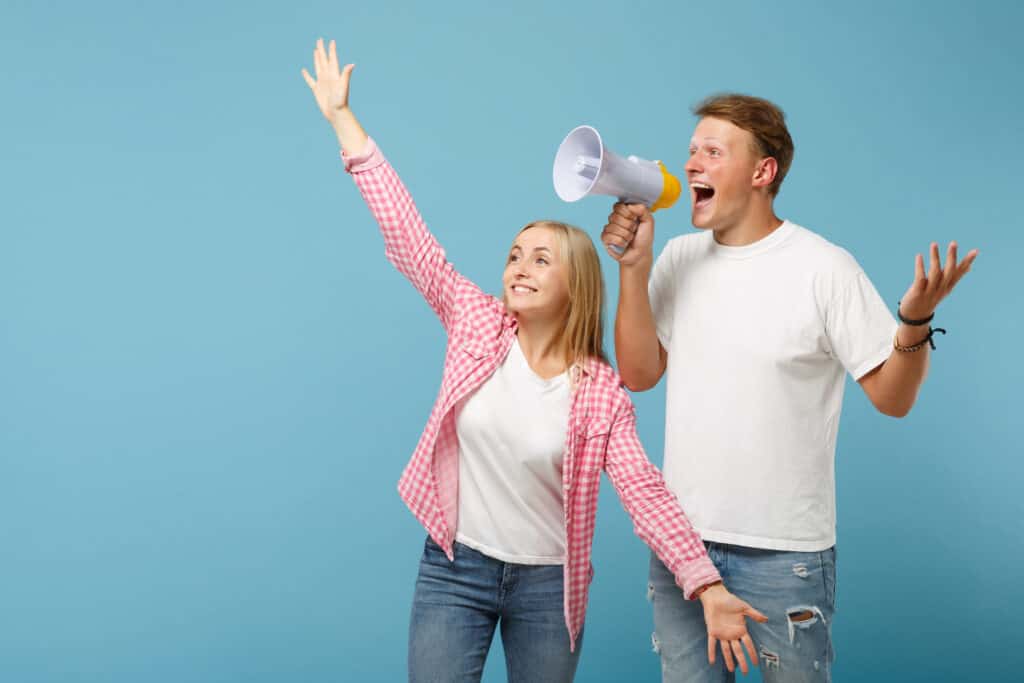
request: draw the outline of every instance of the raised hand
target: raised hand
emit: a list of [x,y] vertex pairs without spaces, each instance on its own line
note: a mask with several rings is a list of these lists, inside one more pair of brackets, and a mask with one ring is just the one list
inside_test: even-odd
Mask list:
[[334,125],[340,113],[348,109],[349,83],[354,64],[347,64],[340,70],[334,39],[330,41],[328,49],[324,48],[323,39],[318,39],[313,55],[316,78],[314,79],[304,67],[301,73],[309,86],[323,115]]
[[334,40],[330,41],[329,48],[325,50],[323,39],[318,39],[313,55],[314,59],[315,80],[304,67],[301,73],[309,86],[323,115],[331,124],[345,153],[349,155],[359,154],[365,147],[367,140],[366,134],[349,107],[349,83],[354,64],[348,64],[340,70]]
[[704,616],[708,633],[708,662],[713,665],[716,659],[716,650],[719,646],[729,672],[735,671],[736,663],[745,675],[749,670],[743,650],[744,646],[753,666],[758,666],[758,658],[753,641],[747,631],[745,618],[750,618],[762,623],[769,619],[750,605],[727,590],[720,582],[711,586],[701,592],[699,598],[703,604]]
[[916,255],[915,264],[915,279],[901,300],[900,311],[904,317],[913,320],[923,320],[932,315],[938,305],[952,290],[957,283],[970,269],[979,251],[973,249],[958,265],[957,260],[957,242],[951,242],[948,247],[945,267],[941,264],[938,243],[932,243],[930,249],[930,267],[926,274],[924,267],[924,260],[921,254]]

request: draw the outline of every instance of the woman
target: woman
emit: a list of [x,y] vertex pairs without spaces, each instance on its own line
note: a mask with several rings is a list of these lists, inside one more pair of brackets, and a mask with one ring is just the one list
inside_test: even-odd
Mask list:
[[510,681],[572,681],[578,660],[591,572],[591,548],[601,470],[607,471],[638,534],[673,571],[685,596],[702,600],[709,633],[709,659],[713,662],[717,639],[731,671],[733,654],[747,671],[741,643],[757,664],[743,618],[766,618],[725,589],[701,542],[636,438],[634,407],[602,352],[603,283],[597,253],[589,237],[577,228],[546,220],[528,224],[515,238],[503,273],[503,300],[488,296],[454,269],[425,225],[399,178],[347,106],[352,64],[340,69],[333,40],[326,51],[321,39],[314,50],[315,80],[304,68],[302,73],[341,144],[344,163],[382,229],[388,259],[413,283],[439,317],[449,337],[441,388],[425,430],[399,484],[400,495],[428,532],[415,592],[409,639],[409,681],[479,681],[494,630],[500,623]]

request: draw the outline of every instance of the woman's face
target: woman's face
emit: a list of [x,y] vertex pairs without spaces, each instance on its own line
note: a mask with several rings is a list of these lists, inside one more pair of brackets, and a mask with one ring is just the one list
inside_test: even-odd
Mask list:
[[547,227],[536,226],[527,229],[518,235],[509,253],[503,277],[504,296],[508,310],[521,319],[525,317],[536,319],[562,318],[567,315],[569,303],[569,267],[562,259],[559,242],[554,231]]

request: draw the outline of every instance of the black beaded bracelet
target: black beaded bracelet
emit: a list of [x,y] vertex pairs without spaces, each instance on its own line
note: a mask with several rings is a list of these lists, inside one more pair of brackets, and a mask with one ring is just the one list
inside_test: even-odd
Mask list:
[[928,324],[934,319],[934,312],[925,319],[916,320],[905,318],[900,311],[900,306],[901,302],[898,302],[897,311],[898,318],[903,323],[912,326],[923,326]]

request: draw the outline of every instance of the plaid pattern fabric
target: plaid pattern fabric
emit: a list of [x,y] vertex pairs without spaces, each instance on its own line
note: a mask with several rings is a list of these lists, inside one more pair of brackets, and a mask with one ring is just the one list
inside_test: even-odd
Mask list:
[[[420,440],[397,485],[401,498],[451,560],[457,523],[459,449],[455,427],[456,406],[478,388],[506,357],[516,333],[516,320],[507,313],[501,301],[487,294],[456,271],[425,224],[399,177],[371,139],[361,155],[342,158],[383,233],[386,256],[423,296],[439,318],[448,336],[444,370],[439,393]],[[635,409],[616,372],[603,360],[590,359],[572,368],[573,391],[563,467],[563,487],[567,549],[565,568],[564,611],[573,647],[583,625],[592,573],[591,556],[601,472],[606,471],[637,533],[674,574],[687,599],[699,587],[721,578],[707,555],[699,535],[692,529],[674,494],[668,490],[658,469],[648,460],[636,434]]]

